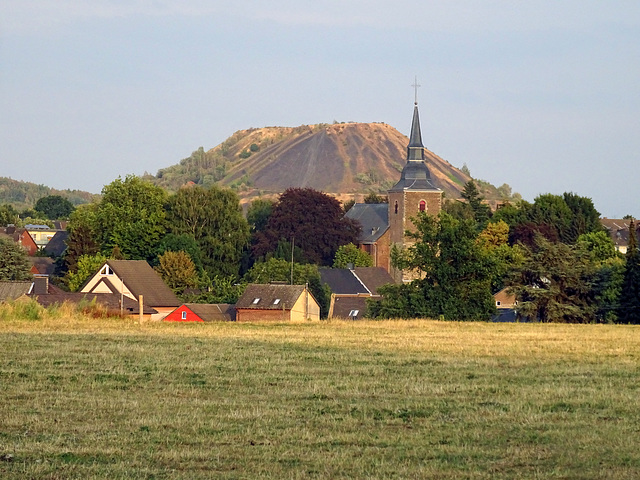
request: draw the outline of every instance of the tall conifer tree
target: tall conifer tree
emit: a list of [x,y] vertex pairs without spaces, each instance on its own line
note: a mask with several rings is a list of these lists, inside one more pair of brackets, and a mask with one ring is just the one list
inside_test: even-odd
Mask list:
[[640,324],[640,254],[638,247],[635,223],[631,220],[629,226],[629,240],[626,255],[626,264],[621,292],[620,297],[618,319],[619,323],[634,324]]

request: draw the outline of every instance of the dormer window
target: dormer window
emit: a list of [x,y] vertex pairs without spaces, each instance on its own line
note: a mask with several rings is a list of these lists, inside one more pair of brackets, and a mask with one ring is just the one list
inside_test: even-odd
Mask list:
[[252,303],[253,305],[257,305],[260,301],[262,299],[258,298],[255,298]]
[[276,298],[273,303],[273,305],[278,305],[280,303],[281,299],[277,298]]

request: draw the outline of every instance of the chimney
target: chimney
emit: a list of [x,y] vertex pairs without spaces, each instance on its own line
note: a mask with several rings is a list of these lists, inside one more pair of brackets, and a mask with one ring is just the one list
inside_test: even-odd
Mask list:
[[34,283],[33,294],[38,295],[44,295],[48,294],[48,276],[35,276],[34,279]]

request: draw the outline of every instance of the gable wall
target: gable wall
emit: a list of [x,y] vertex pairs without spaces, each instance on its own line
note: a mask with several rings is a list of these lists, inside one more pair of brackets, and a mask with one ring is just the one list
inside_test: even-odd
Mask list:
[[[201,322],[205,321],[201,318],[185,305],[182,305],[167,315],[163,320],[164,321],[187,322]],[[187,315],[186,320],[182,320],[182,313],[186,311]]]

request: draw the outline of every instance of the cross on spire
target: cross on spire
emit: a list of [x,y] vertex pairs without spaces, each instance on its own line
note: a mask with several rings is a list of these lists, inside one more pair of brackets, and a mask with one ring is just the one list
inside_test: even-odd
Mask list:
[[417,83],[417,77],[416,75],[414,82],[415,83],[410,86],[414,87],[415,93],[414,92],[415,97],[414,102],[416,106],[418,102],[417,100],[417,96],[418,88],[422,86]]

